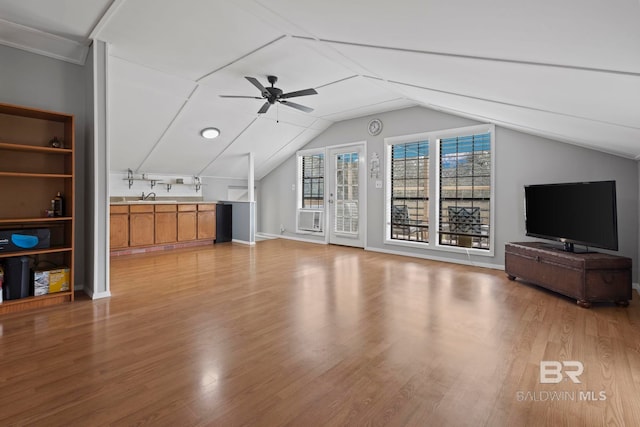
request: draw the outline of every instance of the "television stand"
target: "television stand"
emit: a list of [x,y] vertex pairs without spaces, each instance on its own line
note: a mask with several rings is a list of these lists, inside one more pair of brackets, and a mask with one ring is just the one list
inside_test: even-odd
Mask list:
[[613,302],[620,306],[627,306],[632,297],[631,276],[632,260],[629,258],[594,252],[581,253],[567,252],[560,248],[541,242],[519,242],[505,244],[505,270],[510,280],[518,278],[569,297],[576,299],[578,305],[585,308],[589,308],[593,302]]

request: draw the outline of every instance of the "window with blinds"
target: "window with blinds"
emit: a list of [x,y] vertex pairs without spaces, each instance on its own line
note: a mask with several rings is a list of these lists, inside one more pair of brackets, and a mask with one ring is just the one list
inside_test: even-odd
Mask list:
[[391,162],[390,173],[391,177],[390,224],[390,239],[407,241],[428,242],[429,238],[429,222],[428,218],[429,208],[429,141],[424,141],[395,144],[391,145]]
[[324,154],[320,153],[319,154],[307,155],[301,157],[301,187],[302,191],[301,198],[301,209],[324,209]]
[[490,244],[491,170],[491,133],[485,133],[439,139],[439,245],[452,246],[489,250]]

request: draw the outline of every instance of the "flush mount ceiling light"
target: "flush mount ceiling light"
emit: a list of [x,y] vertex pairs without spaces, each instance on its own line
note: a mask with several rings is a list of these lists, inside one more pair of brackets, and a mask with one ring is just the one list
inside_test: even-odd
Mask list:
[[201,136],[207,139],[213,139],[217,138],[220,134],[220,130],[216,128],[210,127],[206,128],[205,128],[200,132]]

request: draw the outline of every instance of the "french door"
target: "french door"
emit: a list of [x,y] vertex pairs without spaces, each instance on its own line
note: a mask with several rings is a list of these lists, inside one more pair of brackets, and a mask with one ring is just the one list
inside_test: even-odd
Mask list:
[[328,186],[328,209],[329,243],[358,247],[364,248],[364,235],[365,231],[363,226],[366,213],[365,199],[366,191],[366,164],[364,144],[357,144],[332,148],[328,150],[327,175],[329,179]]

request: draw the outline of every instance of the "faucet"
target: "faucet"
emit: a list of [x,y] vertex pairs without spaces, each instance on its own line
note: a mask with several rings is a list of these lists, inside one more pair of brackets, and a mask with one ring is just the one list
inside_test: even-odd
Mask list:
[[151,199],[155,201],[156,195],[156,193],[155,192],[151,192],[145,196],[144,192],[142,192],[141,200],[146,200],[151,197],[153,198]]

